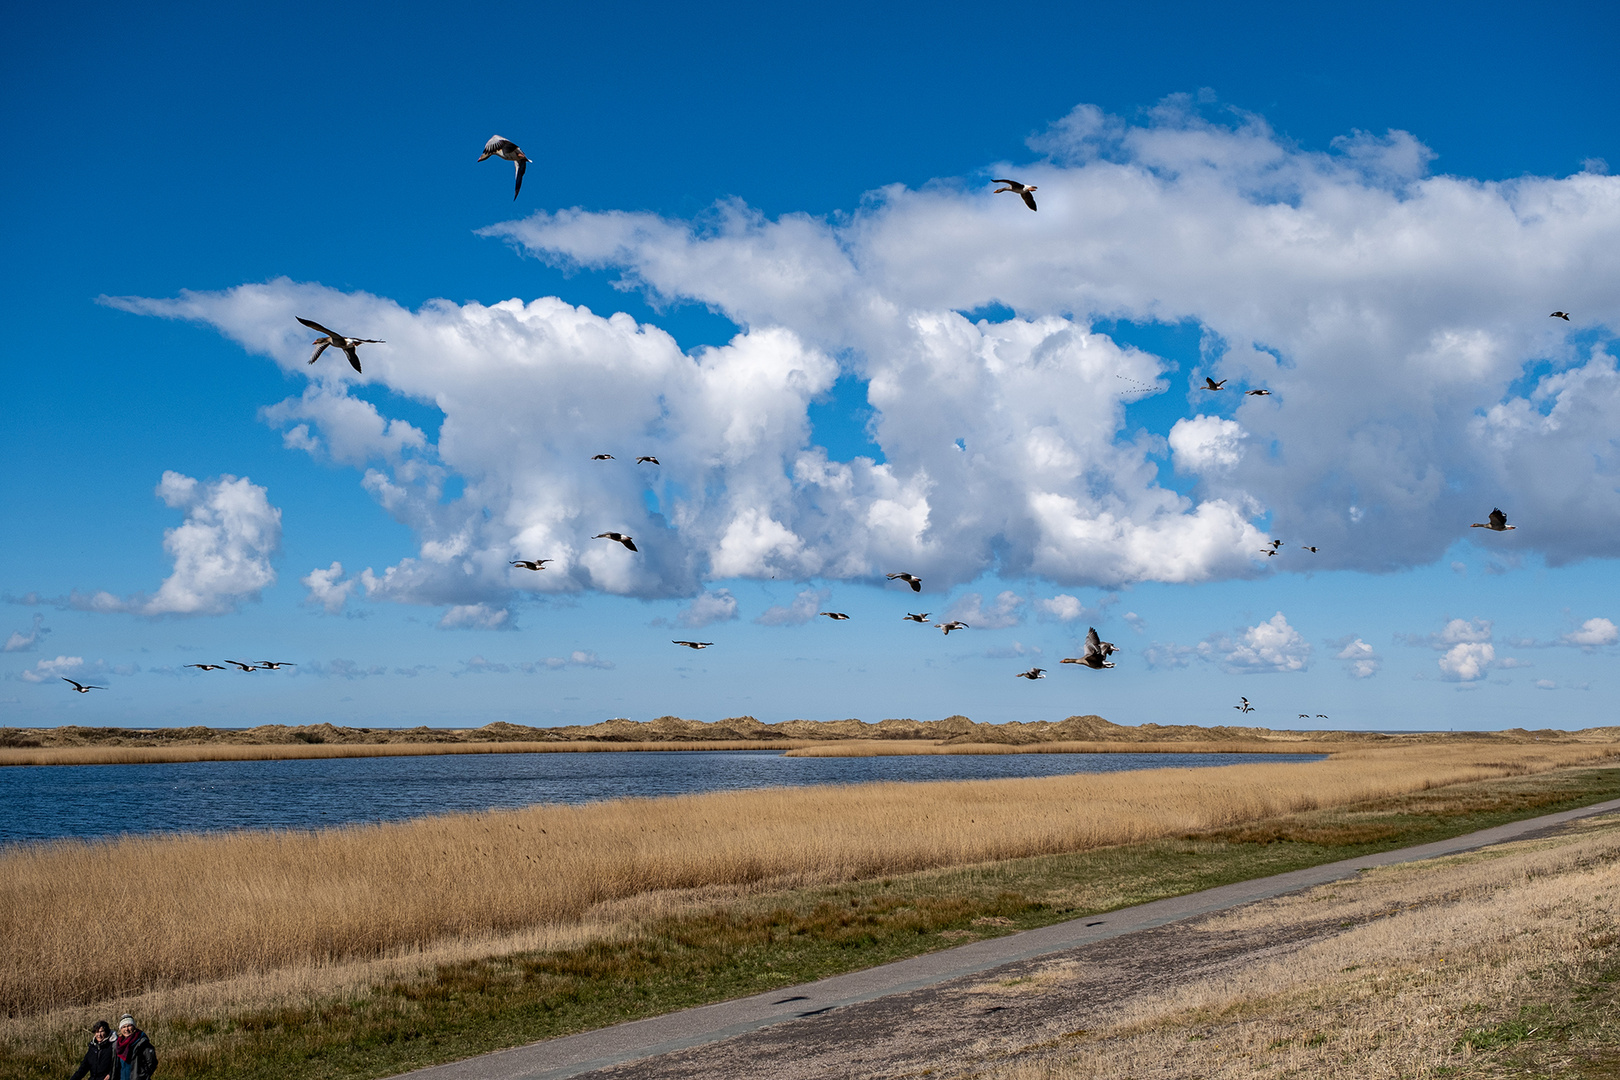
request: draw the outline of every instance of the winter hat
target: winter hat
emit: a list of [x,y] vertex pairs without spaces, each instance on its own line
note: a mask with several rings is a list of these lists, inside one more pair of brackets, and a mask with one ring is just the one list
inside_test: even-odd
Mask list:
[[126,1022],[131,1026],[135,1026],[135,1021],[132,1015],[126,1012],[119,1020],[118,1027],[122,1028]]

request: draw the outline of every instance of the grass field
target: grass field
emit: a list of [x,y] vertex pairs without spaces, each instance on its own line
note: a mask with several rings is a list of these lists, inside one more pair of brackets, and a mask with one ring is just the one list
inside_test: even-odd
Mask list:
[[1620,796],[1620,768],[1558,770],[1430,788],[1120,846],[804,887],[730,886],[642,894],[595,907],[575,924],[522,938],[454,943],[388,960],[296,965],[254,976],[126,993],[86,1006],[63,1006],[0,1021],[0,1077],[47,1077],[71,1067],[90,1019],[131,1008],[166,1050],[165,1075],[191,1078],[368,1077],[829,975],[956,944],[1239,880],[1449,836],[1507,821]]
[[[1218,978],[1200,979],[1131,1003],[1089,1030],[1071,1032],[970,1075],[991,1080],[1088,1080],[1095,1077],[1169,1078],[1194,1076],[1217,1080],[1269,1075],[1300,1077],[1612,1077],[1620,1073],[1620,924],[1620,817],[1579,822],[1569,833],[1424,863],[1382,868],[1339,882],[1199,921],[1186,928],[1189,936],[1241,932],[1274,936],[1299,923],[1337,924],[1341,931],[1280,959],[1258,959]],[[1054,983],[1065,976],[1060,961],[1039,977]]]

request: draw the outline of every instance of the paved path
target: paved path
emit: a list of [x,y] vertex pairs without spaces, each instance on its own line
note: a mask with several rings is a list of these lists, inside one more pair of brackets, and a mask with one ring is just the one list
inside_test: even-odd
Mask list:
[[802,985],[555,1039],[405,1074],[413,1080],[557,1080],[709,1044],[761,1029],[821,1015],[836,1009],[906,993],[1036,958],[1066,951],[1352,876],[1362,869],[1453,854],[1547,832],[1579,818],[1620,810],[1620,799],[1530,819],[1429,844],[1380,853],[1233,884],[961,946]]

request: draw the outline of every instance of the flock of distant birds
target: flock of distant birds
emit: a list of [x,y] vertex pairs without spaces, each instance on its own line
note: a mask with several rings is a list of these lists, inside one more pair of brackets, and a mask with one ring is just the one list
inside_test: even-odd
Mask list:
[[[314,351],[308,363],[313,365],[329,347],[342,351],[355,372],[363,374],[357,348],[364,344],[387,343],[381,339],[354,338],[342,335],[312,320],[296,316],[298,322],[322,335],[313,341]],[[1114,643],[1102,641],[1095,628],[1089,628],[1081,657],[1061,659],[1060,664],[1072,664],[1098,670],[1116,667],[1109,657],[1119,649]],[[495,156],[515,164],[514,202],[520,192],[527,164],[531,161],[515,143],[498,135],[487,141],[478,163]],[[1034,194],[1038,186],[1004,178],[991,181],[1001,185],[993,193],[1016,193],[1031,211],[1038,210]],[[1515,529],[1499,508],[1493,508],[1485,523],[1473,523],[1470,527],[1502,532]],[[639,552],[631,535],[609,530],[591,537],[618,543],[631,552]],[[255,664],[228,660],[241,671],[274,670],[296,664],[262,661]],[[923,580],[907,571],[885,574],[889,581],[899,580],[920,594]],[[541,572],[553,558],[510,560],[510,566]],[[969,629],[969,624],[956,619],[932,624],[947,636],[954,630]],[[698,651],[714,646],[714,642],[672,639],[672,644]],[[1202,389],[1210,393],[1223,391],[1229,379],[1216,380],[1206,375]],[[1034,667],[1013,676],[1031,681],[1046,678],[1046,668]],[[1275,539],[1259,553],[1273,558],[1285,544]],[[83,684],[63,677],[79,694],[106,687]],[[930,613],[907,613],[902,620],[928,624]],[[634,463],[658,466],[662,463],[654,455],[638,455]],[[844,612],[817,612],[833,621],[847,621],[852,617]],[[1245,696],[1233,708],[1245,714],[1255,710]],[[203,663],[184,665],[206,671],[227,669],[221,665]],[[1272,396],[1271,389],[1257,388],[1244,391],[1244,396]],[[615,461],[613,454],[601,453],[592,456],[592,461]],[[1548,316],[1570,321],[1569,313],[1557,310]],[[1305,552],[1319,553],[1317,545],[1300,545]],[[1301,719],[1312,718],[1307,714],[1298,714]],[[1316,714],[1315,718],[1328,719],[1324,714]]]

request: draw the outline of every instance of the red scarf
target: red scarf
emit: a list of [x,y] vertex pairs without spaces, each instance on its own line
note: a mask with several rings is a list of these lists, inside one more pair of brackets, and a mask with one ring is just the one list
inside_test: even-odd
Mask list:
[[132,1053],[136,1043],[141,1037],[142,1033],[136,1028],[132,1028],[130,1033],[127,1037],[121,1032],[117,1035],[116,1044],[116,1053],[119,1059],[126,1062],[130,1061]]

